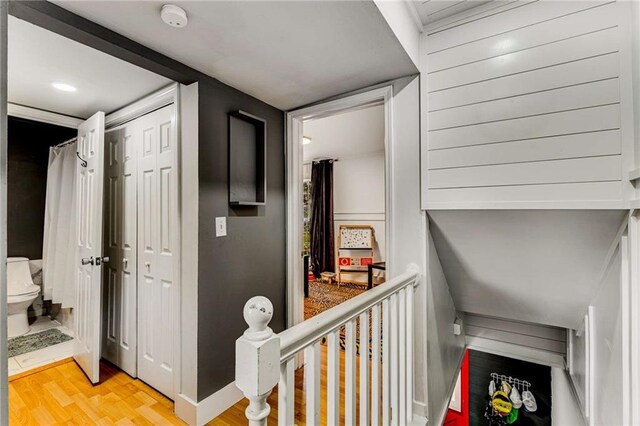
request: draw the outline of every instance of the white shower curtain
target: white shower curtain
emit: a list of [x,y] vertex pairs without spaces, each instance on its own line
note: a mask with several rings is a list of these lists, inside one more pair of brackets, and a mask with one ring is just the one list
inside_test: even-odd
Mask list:
[[76,167],[76,142],[60,147],[50,147],[47,181],[43,249],[43,274],[44,300],[50,300],[54,303],[61,303],[63,308],[74,307],[75,295],[76,237],[76,216],[75,201]]

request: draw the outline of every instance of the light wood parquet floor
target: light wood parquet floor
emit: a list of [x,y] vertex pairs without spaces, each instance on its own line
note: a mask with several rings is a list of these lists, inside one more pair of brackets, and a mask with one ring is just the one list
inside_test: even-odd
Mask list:
[[122,371],[107,363],[101,363],[101,383],[94,387],[74,361],[70,361],[30,374],[25,374],[9,380],[9,420],[11,426],[54,425],[185,425],[173,412],[173,402],[139,380],[132,378]]
[[[173,402],[141,381],[132,378],[122,371],[107,363],[101,363],[101,383],[93,387],[75,362],[71,360],[30,374],[28,373],[9,379],[9,418],[11,426],[72,425],[82,426],[91,425],[186,425],[173,414]],[[244,413],[249,401],[243,399],[208,424],[213,426],[247,425]],[[304,388],[303,368],[295,372],[296,399],[295,420],[297,425],[305,425]],[[321,344],[321,424],[326,426],[326,346]],[[273,425],[277,423],[277,387],[268,399],[272,409],[268,422]],[[341,376],[341,423],[344,424],[344,352],[340,350]],[[359,372],[359,358],[356,358],[357,370]]]
[[[101,382],[93,387],[78,366],[71,360],[54,364],[50,367],[12,377],[9,383],[9,418],[11,426],[56,425],[185,425],[173,412],[173,402],[141,381],[133,378],[109,363],[101,363]],[[212,426],[246,425],[245,410],[249,402],[244,398],[208,424]],[[305,400],[303,368],[295,371],[295,420],[297,425],[305,425]],[[321,424],[326,426],[326,346],[321,344]],[[361,292],[347,292],[343,290],[337,300],[317,306],[307,302],[305,308],[306,317],[310,317]],[[344,352],[340,350],[341,402],[341,423],[344,424]],[[277,424],[277,387],[268,399],[271,409],[268,424]],[[359,373],[359,356],[356,361]]]
[[[217,426],[228,426],[243,425],[247,424],[244,412],[248,404],[248,400],[243,399],[216,418],[208,425]],[[298,369],[295,373],[295,408],[294,413],[296,425],[306,425],[306,420],[304,382],[304,376],[303,369]],[[326,418],[327,410],[327,403],[326,382],[327,376],[326,363],[327,349],[326,345],[321,345],[321,365],[320,426],[327,426]],[[344,412],[345,373],[344,369],[345,361],[344,351],[340,351],[340,424],[345,425]],[[268,420],[268,425],[277,425],[278,413],[278,405],[277,386],[268,399],[271,410]],[[359,404],[360,397],[359,384],[360,358],[356,356],[356,404]],[[359,409],[359,405],[356,405],[356,413]],[[369,374],[371,374],[371,368],[369,364]],[[359,421],[359,416],[357,416],[356,423]]]

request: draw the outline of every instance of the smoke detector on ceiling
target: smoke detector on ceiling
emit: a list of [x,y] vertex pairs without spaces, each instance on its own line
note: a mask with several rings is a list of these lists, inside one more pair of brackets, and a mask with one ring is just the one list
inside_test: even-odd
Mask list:
[[161,12],[161,17],[164,22],[169,25],[176,28],[181,28],[186,26],[188,22],[187,14],[186,14],[185,10],[175,5],[167,4],[162,7]]

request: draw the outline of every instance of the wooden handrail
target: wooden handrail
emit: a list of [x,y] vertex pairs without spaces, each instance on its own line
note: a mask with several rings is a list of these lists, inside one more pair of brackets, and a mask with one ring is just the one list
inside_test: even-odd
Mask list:
[[410,285],[416,286],[419,282],[419,268],[414,264],[410,264],[404,273],[335,307],[321,313],[278,334],[280,341],[280,363],[285,362],[297,353],[348,322],[395,293]]

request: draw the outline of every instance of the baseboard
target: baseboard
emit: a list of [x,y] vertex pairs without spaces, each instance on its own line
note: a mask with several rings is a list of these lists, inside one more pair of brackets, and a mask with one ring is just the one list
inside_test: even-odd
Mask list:
[[192,400],[183,394],[179,394],[175,402],[175,412],[177,416],[188,424],[194,426],[200,426],[204,425],[241,400],[244,396],[240,390],[235,386],[235,382],[231,382],[226,386],[203,400],[197,403]]
[[453,381],[450,385],[447,393],[448,397],[445,404],[442,408],[435,423],[430,423],[436,425],[442,425],[447,415],[457,380],[459,374],[460,374],[462,366],[467,350],[467,346],[465,345],[462,350],[461,355],[457,363],[456,373],[454,376]]
[[409,424],[408,422],[408,426],[426,426],[427,424],[427,418],[419,415],[415,415],[415,413],[412,420]]
[[175,404],[174,408],[176,416],[182,420],[189,425],[195,425],[197,421],[197,403],[192,400],[183,394],[179,394],[175,400]]
[[413,400],[413,414],[421,417],[427,418],[427,408],[426,404],[420,401]]

